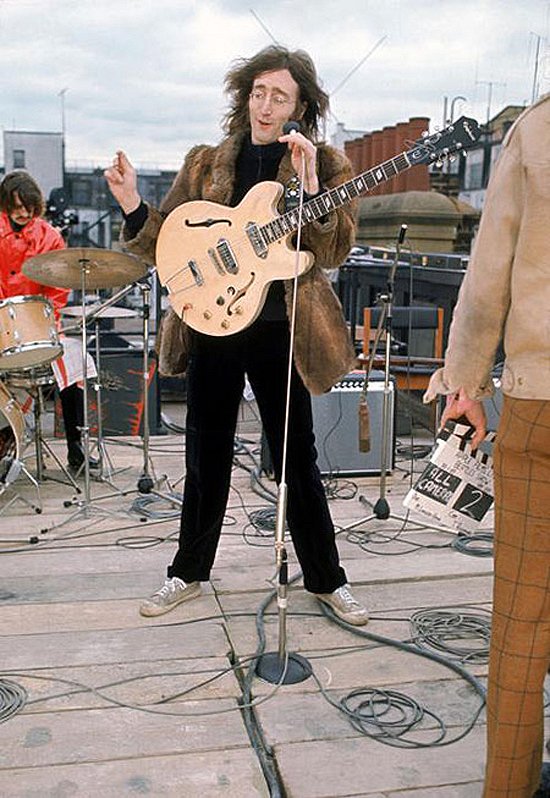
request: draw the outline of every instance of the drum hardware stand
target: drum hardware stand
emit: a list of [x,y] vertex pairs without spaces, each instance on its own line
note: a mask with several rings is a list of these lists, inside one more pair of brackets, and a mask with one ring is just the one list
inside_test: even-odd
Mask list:
[[[143,324],[142,328],[143,348],[142,374],[143,386],[142,440],[143,444],[143,461],[142,470],[135,489],[123,490],[119,491],[115,494],[105,494],[95,497],[93,501],[98,501],[111,498],[115,496],[128,496],[134,493],[142,495],[153,495],[181,508],[183,500],[177,496],[159,491],[156,486],[166,483],[170,492],[172,488],[166,475],[157,478],[150,455],[149,406],[149,346],[150,324],[150,291],[149,276],[145,276],[121,291],[105,303],[102,307],[113,304],[137,285],[141,291]],[[156,270],[151,270],[150,275],[154,274]],[[99,308],[96,315],[100,316]]]
[[[384,350],[384,379],[382,417],[382,432],[380,466],[380,484],[379,497],[374,503],[361,494],[358,501],[372,509],[372,514],[339,529],[344,532],[374,520],[384,520],[393,519],[422,529],[426,528],[427,524],[415,521],[406,516],[401,516],[391,513],[389,504],[386,498],[386,489],[387,473],[389,462],[390,412],[390,358],[393,338],[392,333],[393,302],[395,275],[398,266],[401,250],[407,231],[407,225],[402,223],[397,239],[394,259],[389,273],[386,292],[379,294],[379,300],[382,306],[379,329],[385,331]],[[449,529],[434,526],[430,524],[429,528],[449,532]],[[373,345],[375,349],[378,337]]]
[[[20,501],[33,510],[36,514],[41,514],[43,508],[39,483],[26,467],[21,460],[17,460],[17,466],[18,470],[9,483],[0,482],[0,497],[4,495],[10,488],[13,490],[14,494],[0,510],[0,517],[16,502]],[[13,485],[19,473],[23,473],[32,484],[36,491],[38,502],[36,505],[20,493]]]
[[[33,399],[34,425],[34,436],[36,460],[36,478],[39,483],[49,480],[71,485],[79,494],[81,490],[74,478],[61,461],[55,452],[50,446],[43,435],[42,424],[42,416],[44,408],[43,398],[41,386],[37,385],[36,390],[28,389]],[[46,473],[43,452],[44,448],[48,454],[56,463],[67,479],[68,481]]]
[[166,474],[158,479],[154,471],[154,466],[150,454],[149,405],[149,343],[150,321],[150,294],[151,288],[147,278],[143,278],[137,281],[142,295],[143,323],[142,335],[143,339],[143,366],[142,370],[143,388],[143,409],[142,420],[143,460],[142,471],[137,483],[136,490],[141,495],[153,495],[170,503],[177,507],[181,508],[183,499],[171,494],[159,491],[156,487],[164,482],[168,485],[168,489],[172,490]]
[[81,345],[83,388],[83,423],[79,430],[81,434],[81,442],[84,458],[84,498],[63,503],[65,507],[78,506],[77,510],[68,517],[58,524],[44,530],[50,532],[72,522],[79,517],[89,518],[95,514],[105,517],[114,516],[117,512],[104,508],[93,507],[90,492],[90,484],[91,480],[89,459],[90,455],[89,417],[88,398],[87,330],[86,323],[86,276],[89,260],[84,257],[79,258],[81,283]]
[[98,471],[94,476],[95,481],[107,483],[116,491],[120,493],[119,489],[110,479],[117,473],[121,473],[129,469],[127,468],[115,469],[106,447],[103,430],[102,405],[102,380],[101,365],[100,342],[100,315],[99,313],[94,316],[95,338],[95,352],[97,376],[94,386],[94,390],[96,394],[97,420],[97,437],[95,446],[98,454],[99,466]]

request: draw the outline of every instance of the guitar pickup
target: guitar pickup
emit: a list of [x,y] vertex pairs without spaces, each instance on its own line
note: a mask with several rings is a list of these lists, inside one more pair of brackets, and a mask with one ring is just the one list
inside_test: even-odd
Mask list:
[[194,279],[197,286],[201,286],[205,283],[201,272],[195,260],[188,260],[188,267]]
[[219,274],[225,277],[225,271],[218,257],[215,249],[209,247],[208,251],[208,255]]
[[239,269],[238,263],[236,259],[230,244],[226,239],[220,239],[216,247],[217,253],[226,272],[233,275],[238,273]]

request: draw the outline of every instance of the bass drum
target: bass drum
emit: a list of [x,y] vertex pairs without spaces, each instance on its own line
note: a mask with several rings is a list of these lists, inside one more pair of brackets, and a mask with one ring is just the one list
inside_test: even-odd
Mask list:
[[17,478],[21,470],[21,457],[25,442],[25,423],[23,411],[18,403],[1,381],[0,383],[0,492]]

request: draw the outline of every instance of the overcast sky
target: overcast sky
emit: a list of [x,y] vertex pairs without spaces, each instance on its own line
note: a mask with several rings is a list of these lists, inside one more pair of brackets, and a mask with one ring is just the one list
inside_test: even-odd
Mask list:
[[274,40],[289,47],[306,49],[314,58],[325,89],[331,94],[332,125],[337,119],[348,128],[371,130],[416,116],[430,116],[433,126],[441,124],[445,97],[467,97],[455,102],[455,116],[464,113],[486,121],[490,91],[492,116],[507,104],[522,104],[532,98],[537,41],[540,45],[538,94],[550,90],[550,0],[288,0],[13,0],[0,0],[0,125],[7,130],[60,131],[63,89],[66,127],[67,161],[105,164],[117,148],[123,147],[135,163],[176,167],[189,147],[200,142],[214,143],[220,139],[219,121],[224,112],[223,77],[231,60],[254,53]]

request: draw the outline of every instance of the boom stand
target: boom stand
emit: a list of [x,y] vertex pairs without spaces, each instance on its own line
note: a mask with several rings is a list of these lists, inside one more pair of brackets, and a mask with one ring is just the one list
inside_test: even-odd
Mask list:
[[[293,286],[292,318],[290,328],[290,336],[286,399],[281,478],[278,490],[275,535],[276,566],[278,573],[277,600],[279,624],[278,629],[279,634],[278,651],[263,653],[258,658],[255,669],[259,677],[272,684],[289,684],[302,682],[311,676],[312,670],[310,663],[299,654],[287,652],[286,620],[287,613],[288,567],[287,553],[284,543],[284,539],[287,499],[286,471],[291,382],[297,302],[297,286],[302,220],[304,160],[302,155],[302,163],[299,199],[296,250],[296,265]],[[297,123],[286,123],[292,125]]]
[[[379,497],[374,503],[363,496],[359,496],[359,501],[371,507],[372,514],[340,529],[346,531],[373,520],[386,520],[390,518],[422,528],[427,525],[408,518],[391,513],[389,504],[386,498],[386,484],[389,461],[389,451],[388,440],[390,436],[390,358],[393,338],[392,333],[393,299],[395,276],[403,243],[406,235],[407,225],[403,224],[400,229],[396,244],[395,257],[389,273],[386,292],[379,295],[379,299],[382,305],[379,329],[384,328],[385,334],[383,403],[382,410],[382,433],[380,467],[380,486]],[[448,533],[449,529],[440,528]]]

